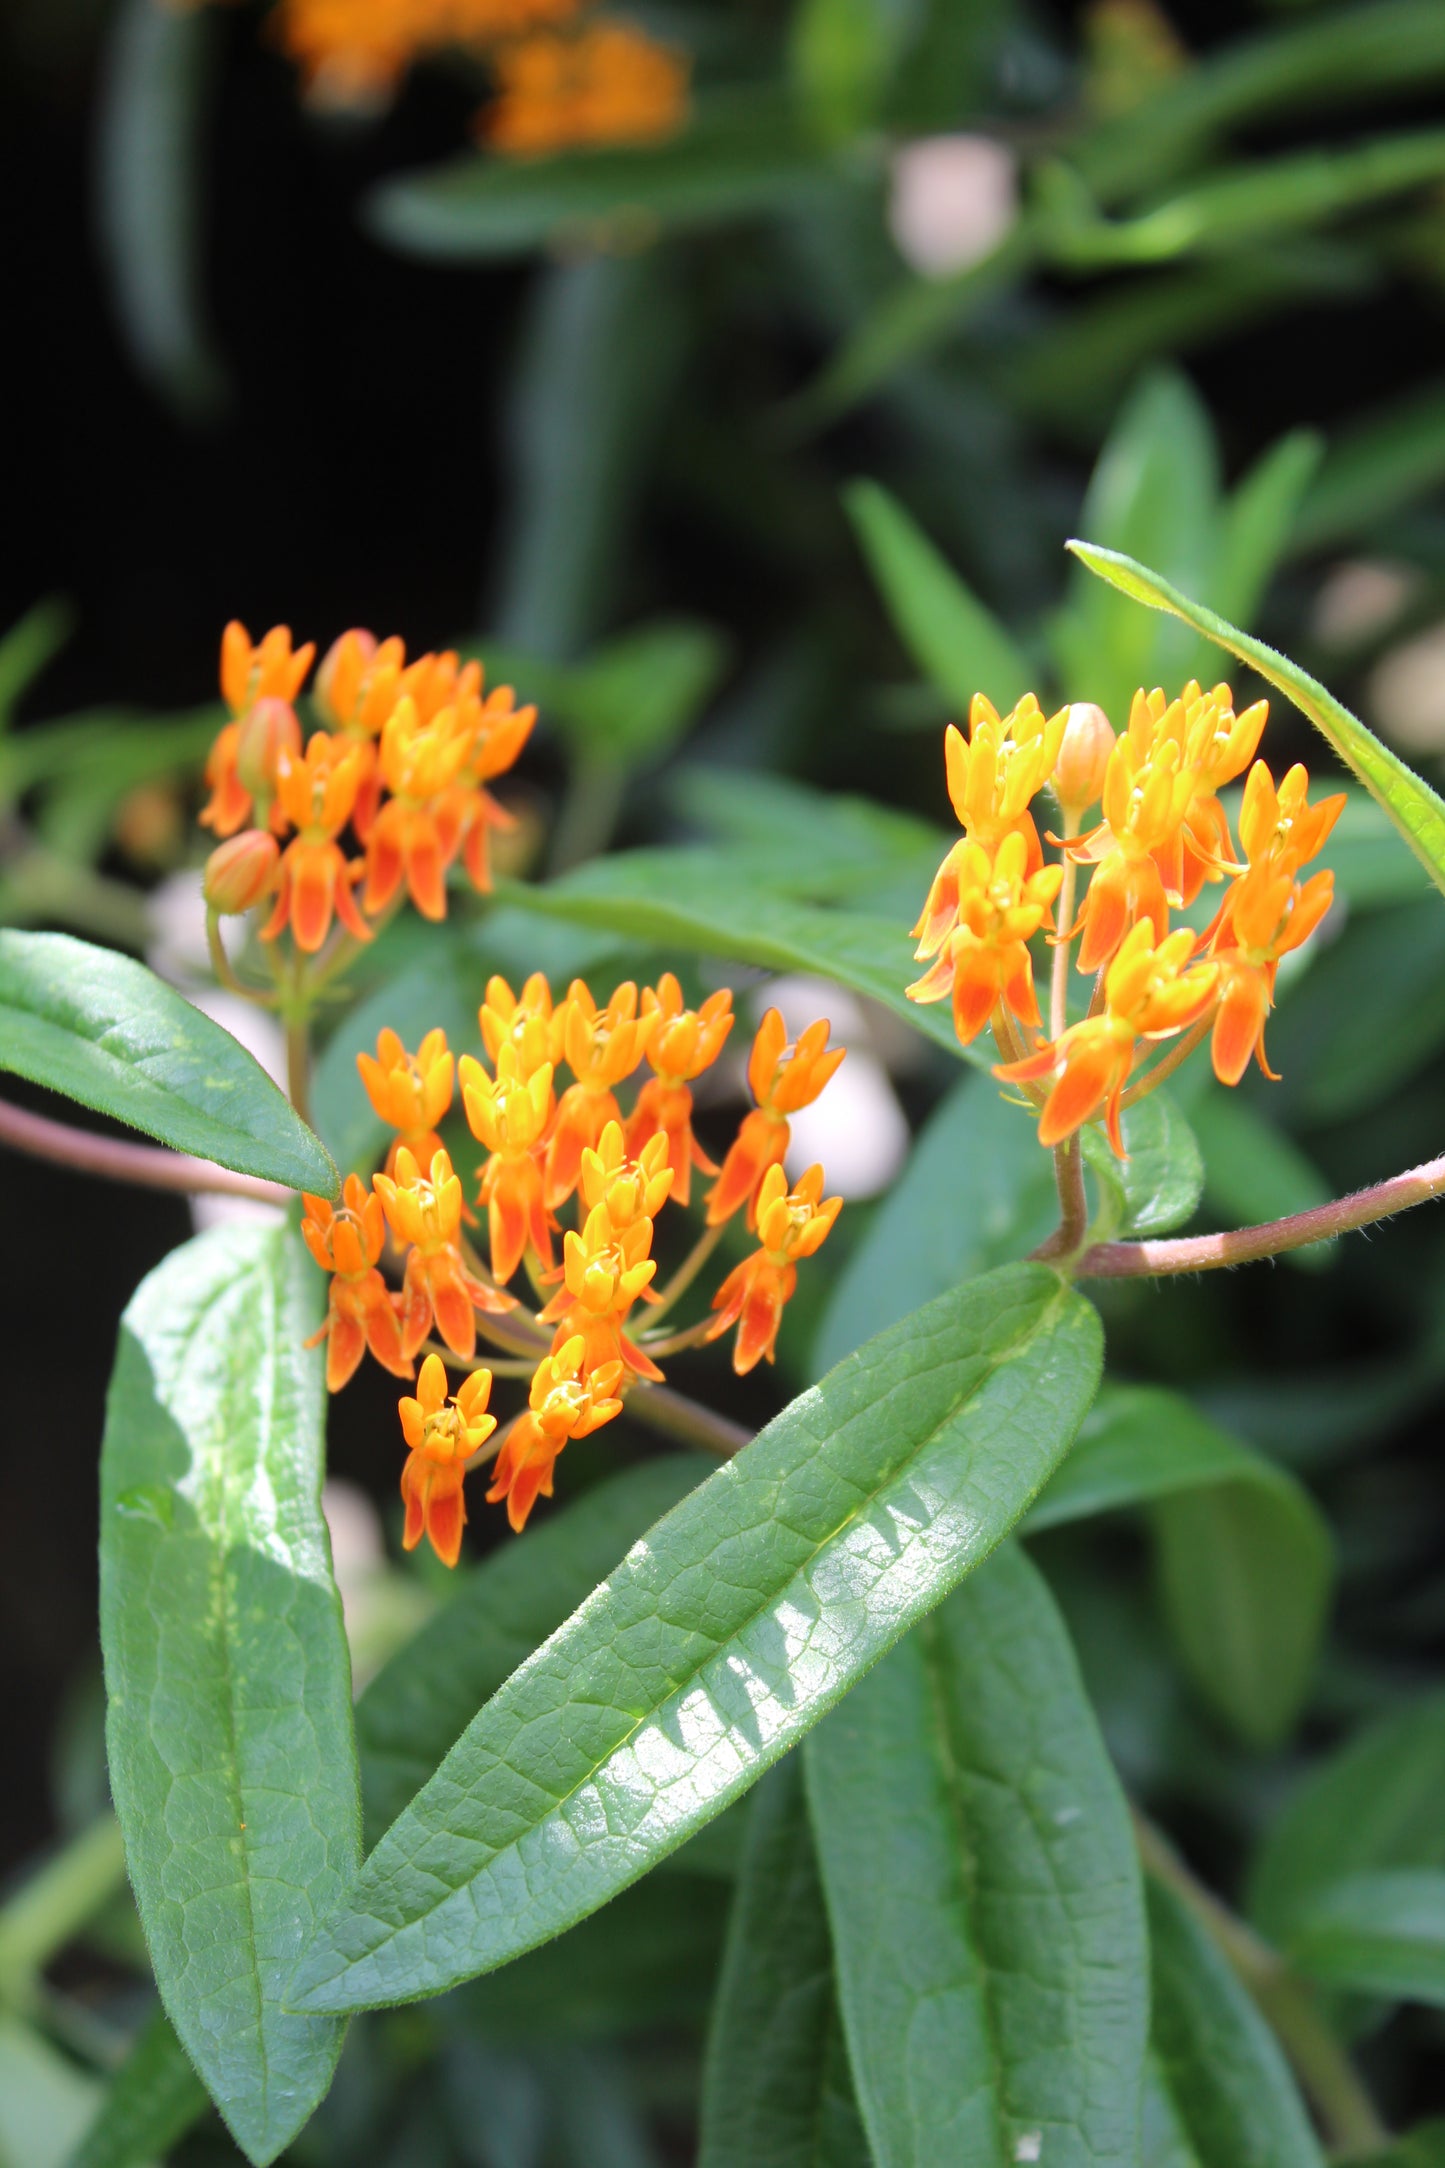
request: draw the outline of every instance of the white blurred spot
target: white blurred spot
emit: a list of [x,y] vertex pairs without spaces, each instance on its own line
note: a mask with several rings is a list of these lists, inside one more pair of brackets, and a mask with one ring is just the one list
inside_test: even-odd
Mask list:
[[194,868],[173,874],[157,886],[146,901],[151,935],[145,958],[151,969],[172,983],[188,987],[191,982],[208,982],[213,978],[207,947],[201,868]]
[[1010,231],[1018,216],[1017,162],[1011,150],[987,136],[959,134],[920,139],[901,148],[893,157],[888,222],[895,245],[910,268],[924,277],[941,278],[958,272],[986,258]]
[[1368,707],[1383,735],[1405,749],[1431,754],[1445,750],[1445,623],[1438,624],[1392,649],[1373,670],[1368,681]]
[[1015,2143],[1013,2158],[1016,2163],[1037,2163],[1042,2157],[1042,2131],[1034,2131],[1022,2134]]
[[1418,588],[1421,576],[1416,568],[1392,562],[1375,560],[1350,560],[1335,567],[1322,583],[1315,602],[1312,628],[1317,638],[1330,645],[1348,646],[1386,630]]
[[869,1025],[857,1000],[830,982],[801,975],[776,979],[760,990],[755,1002],[759,1016],[768,1005],[779,1008],[792,1041],[818,1017],[830,1019],[830,1044],[848,1046],[848,1056],[814,1103],[790,1116],[791,1138],[785,1165],[792,1180],[817,1161],[825,1168],[827,1194],[857,1200],[877,1195],[887,1188],[906,1158],[910,1139],[908,1123],[884,1067],[869,1045]]

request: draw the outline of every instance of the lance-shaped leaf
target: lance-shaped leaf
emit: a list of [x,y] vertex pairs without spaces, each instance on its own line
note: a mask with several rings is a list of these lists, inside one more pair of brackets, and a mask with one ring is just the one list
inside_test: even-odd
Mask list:
[[436,1615],[375,1677],[357,1703],[356,1717],[368,1837],[375,1841],[420,1789],[478,1710],[526,1658],[561,1625],[639,1537],[703,1478],[713,1464],[702,1455],[670,1455],[631,1468],[598,1485],[530,1532],[526,1544],[507,1544],[488,1555]]
[[164,1143],[240,1171],[329,1196],[340,1186],[331,1158],[258,1063],[233,1037],[138,962],[66,935],[0,931],[0,1067],[141,1130]]
[[831,1944],[798,1759],[794,1756],[763,1781],[753,1799],[710,2030],[703,2084],[698,2168],[869,2168],[872,2160],[854,2101],[834,1991]]
[[1269,2027],[1217,1948],[1170,1890],[1151,1879],[1147,1891],[1152,1963],[1152,2084],[1146,2100],[1144,2161],[1149,2168],[1309,2168],[1323,2168],[1323,2158],[1290,2073]]
[[142,1283],[123,1319],[102,1450],[101,1624],[108,1696],[107,1740],[112,1789],[158,1985],[170,2019],[236,2138],[253,2162],[271,2161],[304,2122],[329,2084],[343,2029],[333,2020],[286,2013],[279,1993],[316,1921],[334,1906],[359,1861],[360,1818],[347,1650],[321,1509],[323,1383],[320,1355],[301,1346],[314,1322],[319,1288],[293,1230],[249,1226],[218,1229],[178,1249]]
[[1394,1868],[1352,1876],[1322,1892],[1297,1921],[1290,1938],[1290,1952],[1302,1969],[1326,1984],[1388,1997],[1445,2006],[1445,1871],[1425,1868]]
[[1283,693],[1314,724],[1387,812],[1438,886],[1445,890],[1445,802],[1315,679],[1284,656],[1183,595],[1148,568],[1119,553],[1076,540],[1067,546],[1095,574],[1149,607],[1174,615],[1244,663]]
[[1065,1450],[1098,1382],[1099,1327],[1091,1307],[1046,1267],[1009,1267],[953,1292],[880,1335],[781,1413],[750,1445],[678,1505],[490,1702],[382,1842],[298,1966],[287,1997],[294,2008],[343,2010],[425,1996],[504,1962],[594,1910],[712,1818],[807,1730],[901,1634],[986,1555],[1022,1512]]
[[165,2155],[207,2110],[207,2094],[164,2012],[157,2007],[116,2072],[95,2117],[67,2164],[67,2168],[138,2168]]
[[1002,2167],[1038,2159],[1065,2168],[1135,2168],[1148,2014],[1147,1950],[1138,1861],[1126,1806],[1087,1699],[1066,1631],[1038,1571],[1012,1545],[1000,1551],[875,1669],[804,1750],[810,1803],[832,1930],[839,1996],[860,2107],[879,2168]]
[[771,891],[758,882],[756,864],[706,850],[643,849],[594,860],[559,879],[543,884],[498,883],[498,896],[521,909],[693,953],[723,957],[769,970],[805,972],[825,977],[882,1003],[913,1027],[976,1066],[988,1066],[990,1057],[978,1047],[959,1047],[947,1003],[921,1007],[907,1000],[904,989],[918,971],[904,921],[816,905]]

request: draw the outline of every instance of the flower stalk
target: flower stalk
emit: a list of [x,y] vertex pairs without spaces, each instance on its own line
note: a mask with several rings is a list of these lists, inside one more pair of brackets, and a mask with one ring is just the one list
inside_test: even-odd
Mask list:
[[291,1192],[281,1184],[221,1167],[201,1159],[80,1130],[0,1101],[0,1141],[22,1152],[80,1172],[137,1186],[191,1194],[234,1195],[281,1206],[289,1202]]

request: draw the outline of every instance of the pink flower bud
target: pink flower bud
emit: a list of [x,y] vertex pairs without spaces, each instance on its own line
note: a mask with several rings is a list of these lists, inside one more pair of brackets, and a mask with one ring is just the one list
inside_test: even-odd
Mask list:
[[203,893],[209,907],[222,915],[239,915],[264,901],[274,889],[279,858],[279,845],[274,837],[260,829],[251,829],[226,840],[211,853],[204,872]]
[[1071,705],[1052,779],[1055,794],[1064,812],[1081,815],[1098,802],[1102,794],[1108,761],[1115,743],[1115,733],[1103,709],[1090,701]]

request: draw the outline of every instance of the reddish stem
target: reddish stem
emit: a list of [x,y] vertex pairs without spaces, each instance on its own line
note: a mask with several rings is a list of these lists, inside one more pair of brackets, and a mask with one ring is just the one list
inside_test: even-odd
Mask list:
[[195,1194],[228,1194],[284,1206],[292,1193],[285,1186],[162,1148],[113,1139],[62,1124],[0,1101],[0,1141],[33,1156],[108,1179],[145,1187]]

